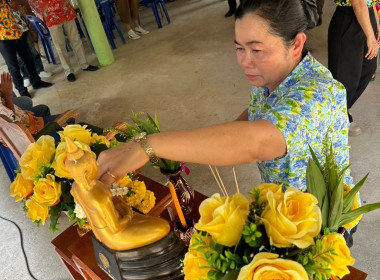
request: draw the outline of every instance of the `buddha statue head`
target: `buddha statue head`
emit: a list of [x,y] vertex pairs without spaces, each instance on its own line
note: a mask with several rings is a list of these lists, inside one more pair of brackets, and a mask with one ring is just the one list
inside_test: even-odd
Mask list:
[[67,158],[65,164],[67,169],[69,169],[72,176],[76,182],[81,181],[86,178],[90,181],[95,180],[98,170],[98,165],[95,157],[89,152],[81,150],[69,137],[65,137],[67,154]]

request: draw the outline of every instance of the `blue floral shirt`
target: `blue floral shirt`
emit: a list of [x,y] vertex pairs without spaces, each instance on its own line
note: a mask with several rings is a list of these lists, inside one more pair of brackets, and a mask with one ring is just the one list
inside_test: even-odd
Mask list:
[[[257,162],[263,182],[284,183],[302,190],[306,191],[306,170],[308,161],[310,157],[309,144],[320,161],[324,162],[325,158],[324,154],[332,142],[337,165],[343,168],[349,164],[348,130],[349,124],[346,105],[346,90],[341,83],[333,79],[332,73],[308,53],[288,76],[270,95],[267,87],[253,87],[248,108],[248,117],[249,121],[266,120],[274,124],[283,134],[287,147],[287,153],[282,157],[267,161]],[[345,178],[345,183],[351,185],[353,180],[348,169]]]

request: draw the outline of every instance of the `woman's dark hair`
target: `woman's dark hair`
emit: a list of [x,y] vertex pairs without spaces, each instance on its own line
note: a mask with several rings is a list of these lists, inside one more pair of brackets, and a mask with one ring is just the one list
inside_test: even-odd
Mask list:
[[299,32],[303,32],[307,29],[308,23],[301,0],[241,0],[241,3],[237,9],[235,15],[235,20],[243,18],[246,14],[254,14],[259,16],[268,22],[270,27],[270,32],[274,35],[281,37],[287,44],[291,43]]

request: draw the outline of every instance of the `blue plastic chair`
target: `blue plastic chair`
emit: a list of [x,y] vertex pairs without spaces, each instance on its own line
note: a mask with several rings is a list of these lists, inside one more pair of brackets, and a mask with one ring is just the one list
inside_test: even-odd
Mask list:
[[8,176],[11,182],[13,182],[16,176],[16,174],[14,171],[18,169],[18,166],[17,161],[12,152],[9,148],[5,147],[1,144],[0,145],[0,157],[1,159]]
[[99,15],[103,25],[106,34],[110,44],[113,49],[116,49],[116,45],[114,41],[115,37],[112,30],[116,29],[124,45],[126,42],[124,36],[121,30],[115,17],[111,7],[112,3],[108,0],[95,0],[96,6],[98,7]]
[[30,23],[31,23],[38,33],[42,43],[48,63],[58,64],[57,63],[52,49],[51,36],[49,30],[43,21],[36,17],[31,15],[26,15],[26,17]]
[[158,10],[157,5],[160,5],[162,10],[164,13],[166,17],[168,24],[170,24],[171,23],[166,7],[164,0],[143,0],[141,1],[140,2],[140,6],[149,7],[151,7],[157,23],[158,27],[158,28],[162,28],[162,24],[160,18],[160,16]]

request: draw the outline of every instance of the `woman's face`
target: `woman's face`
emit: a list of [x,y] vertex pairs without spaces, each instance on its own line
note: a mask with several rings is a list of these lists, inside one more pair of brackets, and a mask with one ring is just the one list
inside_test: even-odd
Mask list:
[[238,64],[242,67],[247,78],[250,84],[257,87],[264,86],[268,87],[270,94],[284,80],[300,61],[302,52],[303,42],[296,41],[293,45],[287,46],[284,42],[281,37],[273,35],[269,32],[269,26],[267,22],[260,17],[254,14],[247,14],[241,19],[237,19],[235,25],[235,38],[237,58]]

